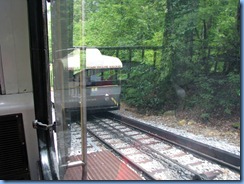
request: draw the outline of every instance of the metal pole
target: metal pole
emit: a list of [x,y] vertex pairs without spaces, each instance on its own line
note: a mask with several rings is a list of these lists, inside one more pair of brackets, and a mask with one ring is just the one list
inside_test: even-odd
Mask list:
[[[84,47],[80,50],[82,51],[82,56],[81,60],[82,64],[82,68],[83,72],[81,72],[80,79],[81,84],[80,85],[81,104],[80,112],[81,116],[81,125],[82,143],[82,159],[84,163],[84,164],[82,167],[82,180],[87,180],[87,133],[86,120],[87,122],[86,113],[86,71],[85,69],[86,65],[86,50]],[[84,35],[85,33],[85,24],[84,26],[85,18],[85,0],[82,0],[82,5],[81,9],[82,11],[81,15],[82,23],[82,44],[85,45]]]
[[84,164],[83,166],[82,164],[82,180],[87,180],[87,137],[86,122],[87,118],[86,117],[86,88],[85,73],[85,69],[82,70],[80,77],[80,94],[81,99],[80,112],[81,116],[80,117],[81,123],[81,127],[82,145],[82,160]]

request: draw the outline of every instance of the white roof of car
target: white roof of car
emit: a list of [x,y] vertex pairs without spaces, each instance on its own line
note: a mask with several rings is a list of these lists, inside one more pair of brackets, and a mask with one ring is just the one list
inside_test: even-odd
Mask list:
[[97,48],[86,48],[86,69],[96,69],[113,68],[122,68],[123,65],[122,64],[121,60],[119,58],[111,56],[103,55],[101,53]]

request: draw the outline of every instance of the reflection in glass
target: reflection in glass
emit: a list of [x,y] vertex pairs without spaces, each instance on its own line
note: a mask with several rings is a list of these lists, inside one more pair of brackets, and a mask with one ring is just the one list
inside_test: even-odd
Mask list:
[[[81,49],[74,49],[74,37],[79,39],[81,44],[82,27],[82,23],[76,25],[76,30],[74,33],[74,19],[81,22],[85,18],[82,15],[82,0],[73,1],[59,0],[53,0],[51,3],[51,13],[52,35],[52,45],[53,67],[53,83],[54,95],[55,117],[57,125],[56,132],[56,150],[58,158],[58,173],[59,179],[67,179],[67,170],[72,167],[77,167],[77,172],[81,174],[78,179],[86,179],[86,167],[84,163],[86,163],[86,118],[85,83],[83,74],[85,59],[85,52]],[[73,80],[73,71],[78,71],[81,73],[79,83]],[[78,37],[73,35],[80,35]]]

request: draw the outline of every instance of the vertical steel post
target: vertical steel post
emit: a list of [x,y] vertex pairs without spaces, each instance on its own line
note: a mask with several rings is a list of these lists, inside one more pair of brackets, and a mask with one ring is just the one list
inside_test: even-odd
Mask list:
[[[86,50],[84,46],[82,49],[82,57],[81,59],[83,72],[81,72],[80,81],[81,82],[80,87],[80,93],[82,101],[80,111],[81,117],[81,121],[82,147],[82,159],[84,163],[84,164],[82,167],[82,180],[87,180],[87,133],[86,120],[87,122],[86,113],[86,71]],[[82,0],[82,5],[81,9],[82,11],[81,15],[82,25],[82,41],[81,39],[82,45],[85,45],[85,24],[84,26],[85,18],[85,0]]]

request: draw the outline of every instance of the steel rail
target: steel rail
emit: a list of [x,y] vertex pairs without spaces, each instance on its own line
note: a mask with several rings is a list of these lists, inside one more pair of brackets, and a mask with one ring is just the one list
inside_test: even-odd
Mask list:
[[240,173],[240,156],[233,154],[217,148],[201,143],[179,135],[174,134],[170,132],[152,126],[133,119],[128,118],[124,116],[108,112],[105,117],[110,117],[120,121],[130,126],[145,132],[159,138],[178,146],[183,148],[198,155],[211,161],[213,161],[219,164],[227,167],[236,171]]
[[[179,170],[183,172],[187,171],[191,173],[191,176],[187,176],[188,174],[184,174],[188,177],[192,179],[193,180],[209,180],[209,178],[207,176],[200,174],[189,168],[168,157],[153,149],[146,145],[143,145],[139,146],[141,144],[137,142],[137,140],[131,137],[130,138],[129,142],[140,147],[140,150],[145,153],[146,151],[148,156],[149,155],[150,155],[160,162],[158,159],[158,157],[161,157],[165,159],[163,159],[164,164],[168,164],[170,167],[175,168],[177,167],[177,170]],[[138,170],[140,170],[145,175],[151,179],[155,180],[154,176],[150,174],[145,170],[132,161],[131,159],[126,156],[114,147],[112,144],[108,143],[97,135],[93,131],[88,128],[89,133],[93,135],[95,137],[100,141],[102,142],[117,154],[128,161],[132,166]],[[117,131],[121,136],[118,138],[122,140],[124,139],[120,137],[126,137],[126,134],[125,134],[121,131],[115,127],[112,126],[102,120],[99,120],[102,122],[112,128],[114,129],[110,130],[112,129],[107,130],[107,131],[115,133],[115,135]],[[102,125],[97,124],[96,126],[97,126],[102,129],[103,129],[107,128],[102,126]],[[115,121],[121,123],[121,122],[115,119],[112,121]],[[97,118],[99,119],[99,115]],[[128,141],[127,139],[126,143]],[[150,152],[150,154],[147,153]]]
[[156,178],[154,177],[142,168],[134,163],[133,162],[132,160],[127,157],[122,153],[118,150],[113,147],[113,146],[102,139],[95,133],[91,130],[92,129],[87,128],[87,132],[88,132],[93,136],[100,141],[110,149],[116,154],[120,156],[123,159],[128,161],[128,163],[136,169],[137,169],[137,171],[142,173],[144,176],[145,177],[150,180],[156,180]]

